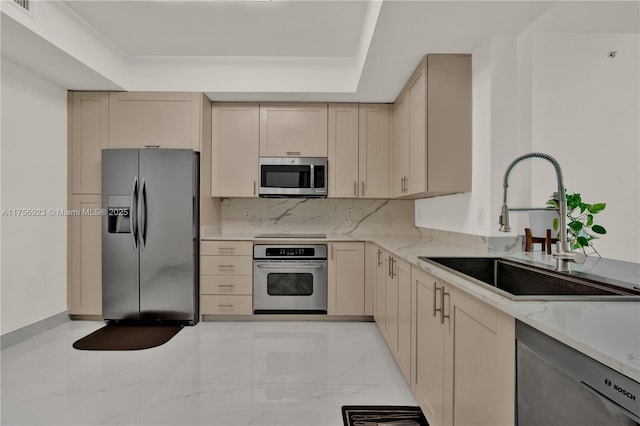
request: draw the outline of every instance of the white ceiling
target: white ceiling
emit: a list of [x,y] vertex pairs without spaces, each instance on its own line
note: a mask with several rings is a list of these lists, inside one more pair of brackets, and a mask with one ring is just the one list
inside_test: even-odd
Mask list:
[[357,51],[365,15],[368,5],[366,1],[123,1],[86,1],[66,1],[67,5],[128,55],[195,56],[323,57],[354,57]]
[[[299,101],[392,102],[423,56],[428,53],[471,53],[483,40],[493,35],[518,35],[530,27],[546,31],[597,31],[638,32],[639,1],[484,1],[480,0],[460,1],[343,0],[339,1],[242,1],[238,0],[162,1],[121,1],[86,0],[55,2],[35,1],[34,19],[45,15],[45,3],[63,15],[69,15],[79,29],[71,36],[54,20],[34,25],[37,42],[25,43],[25,29],[16,23],[6,24],[4,7],[2,25],[2,55],[50,77],[68,89],[85,90],[180,90],[203,91],[213,100],[232,101]],[[106,55],[88,49],[89,42],[78,48],[80,30],[104,43]],[[56,48],[62,51],[60,66],[53,66]],[[73,48],[64,50],[65,42]]]

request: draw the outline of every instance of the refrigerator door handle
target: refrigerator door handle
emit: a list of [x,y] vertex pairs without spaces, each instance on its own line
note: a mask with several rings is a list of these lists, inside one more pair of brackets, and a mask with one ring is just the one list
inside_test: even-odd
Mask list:
[[147,227],[147,199],[146,182],[143,177],[141,180],[139,200],[138,201],[139,205],[138,212],[138,224],[139,230],[138,230],[141,249],[144,249],[146,245]]
[[130,201],[129,217],[130,231],[133,243],[133,248],[136,252],[138,248],[138,228],[137,215],[138,193],[138,182],[137,177],[134,177],[131,194]]

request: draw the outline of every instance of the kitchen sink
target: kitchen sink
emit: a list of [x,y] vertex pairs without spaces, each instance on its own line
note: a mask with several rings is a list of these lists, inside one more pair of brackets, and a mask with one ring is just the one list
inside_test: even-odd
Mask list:
[[431,263],[436,264],[451,272],[513,300],[578,300],[582,301],[591,300],[611,301],[615,300],[634,301],[640,301],[640,290],[618,286],[600,279],[573,275],[569,273],[563,273],[545,268],[517,262],[506,258],[494,257],[424,257],[420,256],[419,259]]

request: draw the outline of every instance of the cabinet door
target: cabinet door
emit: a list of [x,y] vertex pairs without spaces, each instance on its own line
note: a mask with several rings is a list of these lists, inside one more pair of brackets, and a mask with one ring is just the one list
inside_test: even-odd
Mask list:
[[378,247],[376,252],[377,262],[376,272],[375,291],[374,318],[384,336],[386,333],[385,327],[386,315],[386,282],[388,274],[389,256],[387,252]]
[[70,230],[69,256],[68,311],[70,315],[102,315],[102,289],[101,285],[102,277],[101,235],[102,217],[97,215],[82,214],[82,210],[90,210],[101,209],[101,195],[72,195],[71,200],[71,210],[79,213],[68,217],[68,223]]
[[71,184],[72,194],[99,194],[101,190],[101,149],[108,147],[108,134],[109,100],[107,92],[73,92],[71,96],[71,113],[70,146],[71,154],[70,158]]
[[212,104],[212,184],[211,197],[256,197],[257,193],[259,150],[259,104]]
[[445,403],[450,405],[445,407],[446,424],[467,425],[472,424],[495,425],[514,425],[515,369],[515,322],[513,318],[451,286],[446,283],[444,297],[444,309],[449,318],[450,328],[445,330]]
[[328,111],[328,174],[328,197],[340,198],[357,198],[359,193],[358,154],[358,104],[329,104]]
[[201,120],[201,93],[159,92],[110,92],[109,97],[109,148],[135,148],[152,147],[192,149],[200,152]]
[[409,175],[409,166],[410,160],[409,155],[409,94],[400,97],[394,105],[394,135],[393,144],[394,148],[393,177],[391,185],[392,196],[397,197],[405,195],[406,181]]
[[412,360],[411,389],[430,425],[435,426],[442,426],[444,422],[444,330],[438,309],[441,305],[441,297],[444,286],[443,282],[419,268],[412,267]]
[[[427,151],[426,146],[427,142],[425,130],[427,112],[426,99],[426,78],[424,72],[418,74],[410,88],[409,95],[409,173],[406,194],[412,194],[421,193],[426,191],[426,161]],[[449,164],[447,168],[456,169],[453,164]]]
[[385,297],[385,326],[387,342],[394,356],[398,349],[398,282],[395,264],[396,260],[394,256],[389,256],[388,264],[389,262],[389,273],[386,280]]
[[335,243],[330,243],[330,256],[328,264],[328,273],[329,277],[328,288],[328,306],[327,311],[328,315],[364,315],[365,311],[364,304],[365,295],[364,286],[364,242],[339,242]]
[[365,315],[371,316],[374,315],[375,294],[378,262],[379,247],[375,244],[367,241],[365,244]]
[[471,126],[472,122],[472,76],[470,55],[428,55],[428,82],[427,100],[429,107],[427,128],[428,150],[427,166],[428,174],[428,191],[434,193],[471,192],[472,148]]
[[401,259],[396,258],[395,269],[396,269],[398,294],[397,298],[398,302],[398,330],[397,334],[398,346],[396,357],[400,368],[407,382],[410,383],[411,360],[411,265],[407,262]]
[[386,104],[361,104],[359,108],[359,176],[360,180],[359,197],[364,198],[389,198],[390,158],[390,106]]
[[327,104],[260,104],[260,156],[275,157],[327,157]]

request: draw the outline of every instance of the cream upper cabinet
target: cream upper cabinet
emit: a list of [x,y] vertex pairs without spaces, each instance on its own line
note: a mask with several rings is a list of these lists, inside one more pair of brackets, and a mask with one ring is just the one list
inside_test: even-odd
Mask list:
[[359,109],[359,163],[358,167],[360,184],[359,193],[359,198],[389,198],[390,170],[390,145],[391,140],[390,127],[391,106],[387,104],[360,104]]
[[327,157],[327,130],[328,108],[327,104],[279,103],[272,104],[260,104],[260,156],[271,157]]
[[109,148],[138,148],[151,147],[192,149],[200,152],[202,100],[202,93],[180,92],[110,92],[109,97]]
[[391,197],[403,197],[407,192],[407,182],[409,175],[409,170],[410,156],[409,149],[410,145],[409,132],[409,106],[410,102],[408,93],[400,95],[394,105],[394,119],[393,160],[391,188]]
[[389,198],[390,112],[390,104],[329,104],[329,116],[328,123],[329,197],[340,198]]
[[72,92],[70,96],[69,127],[70,168],[71,192],[75,194],[99,194],[101,190],[101,150],[108,147],[108,134],[109,100],[107,92]]
[[328,302],[327,311],[328,315],[365,315],[365,242],[331,242],[329,246],[330,254],[328,264]]
[[[101,249],[102,215],[88,215],[80,214],[68,217],[69,234],[68,255],[68,314],[73,315],[101,315],[102,309],[102,262]],[[71,195],[70,209],[79,211],[88,210],[99,210],[101,206],[101,195]]]
[[257,197],[259,149],[259,104],[213,103],[212,108],[212,167],[211,197]]
[[394,175],[392,183],[392,195],[410,198],[416,198],[471,191],[471,56],[463,54],[437,54],[426,56],[409,80],[404,90],[395,102]]
[[328,113],[328,197],[337,198],[357,198],[360,190],[358,166],[358,104],[329,104]]
[[417,267],[412,267],[412,344],[413,348],[412,363],[411,388],[430,424],[435,425],[514,425],[515,402],[515,319],[446,283]]

